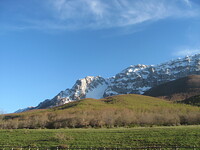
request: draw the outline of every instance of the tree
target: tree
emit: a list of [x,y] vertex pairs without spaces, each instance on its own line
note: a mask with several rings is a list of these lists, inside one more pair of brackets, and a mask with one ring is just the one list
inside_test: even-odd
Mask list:
[[2,110],[0,110],[0,115],[4,114],[4,111]]

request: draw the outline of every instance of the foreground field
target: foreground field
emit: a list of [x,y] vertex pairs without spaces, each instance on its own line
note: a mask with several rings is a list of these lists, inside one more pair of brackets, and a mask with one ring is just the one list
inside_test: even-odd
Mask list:
[[130,128],[126,128],[104,129],[55,129],[35,129],[29,130],[31,129],[9,130],[0,130],[0,146],[5,148],[6,147],[50,147],[48,148],[57,147],[67,147],[71,148],[75,147],[84,148],[92,148],[90,147],[97,148],[101,147],[112,148],[123,148],[153,146],[171,146],[200,147],[200,126],[180,126],[178,127],[152,127],[144,128],[146,127]]

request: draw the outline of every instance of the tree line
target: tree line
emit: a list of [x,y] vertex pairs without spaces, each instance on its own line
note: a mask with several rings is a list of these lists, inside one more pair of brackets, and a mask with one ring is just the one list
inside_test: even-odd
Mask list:
[[106,109],[94,110],[90,109],[86,110],[64,111],[65,110],[59,111],[45,111],[41,113],[32,113],[28,114],[24,113],[16,115],[0,115],[0,129],[21,129],[26,128],[30,129],[47,128],[51,129],[66,128],[88,128],[92,127],[97,128],[108,127],[106,128],[118,127],[122,127],[145,126],[151,126],[155,125],[162,126],[183,125],[187,125],[200,124],[200,111],[194,111],[187,109],[183,110],[179,109],[169,109],[171,108],[166,109],[148,110],[132,110],[127,108],[119,109],[114,108],[112,109],[104,108]]

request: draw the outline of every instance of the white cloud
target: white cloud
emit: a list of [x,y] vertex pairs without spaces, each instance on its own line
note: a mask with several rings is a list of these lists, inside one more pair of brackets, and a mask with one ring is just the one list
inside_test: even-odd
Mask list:
[[91,10],[92,13],[94,14],[98,17],[103,17],[103,16],[106,12],[106,5],[105,5],[98,0],[92,0],[94,1],[89,0],[85,0],[85,1],[88,5]]
[[175,56],[181,56],[192,55],[200,53],[200,49],[185,49],[183,50],[178,51],[172,54]]
[[192,4],[190,0],[183,0],[186,4],[187,5],[190,7],[192,7]]
[[[192,3],[188,0],[141,0],[89,0],[49,0],[51,5],[50,6],[54,8],[54,17],[63,21],[63,24],[70,25],[79,28],[100,28],[119,27],[138,24],[149,21],[153,21],[170,17],[190,17],[196,15],[196,10],[192,9]],[[182,4],[188,4],[186,6]]]
[[[45,29],[66,30],[79,29],[83,29],[88,28],[97,29],[117,27],[125,27],[143,23],[146,22],[150,22],[172,17],[174,18],[189,17],[193,17],[200,13],[198,8],[192,6],[196,5],[189,0],[46,0],[44,1],[36,0],[41,9],[37,10],[27,11],[29,13],[23,12],[17,16],[13,16],[14,20],[18,19],[20,26],[20,28],[25,29]],[[39,6],[33,6],[29,8],[36,8]],[[14,27],[17,27],[16,23]],[[24,8],[20,10],[25,10]],[[16,17],[20,16],[20,18]]]
[[60,19],[65,20],[70,19],[77,20],[82,19],[80,20],[87,19],[96,18],[103,17],[103,16],[106,11],[106,5],[99,0],[49,0],[50,7],[53,7],[54,9],[54,16],[56,19]]

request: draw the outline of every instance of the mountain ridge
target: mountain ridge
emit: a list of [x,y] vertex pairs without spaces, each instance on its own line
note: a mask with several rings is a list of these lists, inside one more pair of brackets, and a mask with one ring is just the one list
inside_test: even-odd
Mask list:
[[[79,100],[85,98],[93,98],[98,99],[114,95],[129,94],[142,94],[151,88],[161,84],[181,78],[190,75],[200,75],[200,53],[192,56],[187,56],[180,59],[180,58],[163,63],[156,65],[144,65],[140,64],[136,65],[132,65],[125,69],[120,72],[113,77],[109,78],[104,78],[99,76],[93,77],[95,76],[88,76],[82,79],[77,80],[73,87],[71,89],[67,89],[57,94],[54,98],[45,100],[32,109],[48,108],[61,105],[73,101]],[[26,107],[25,110],[29,110]]]

